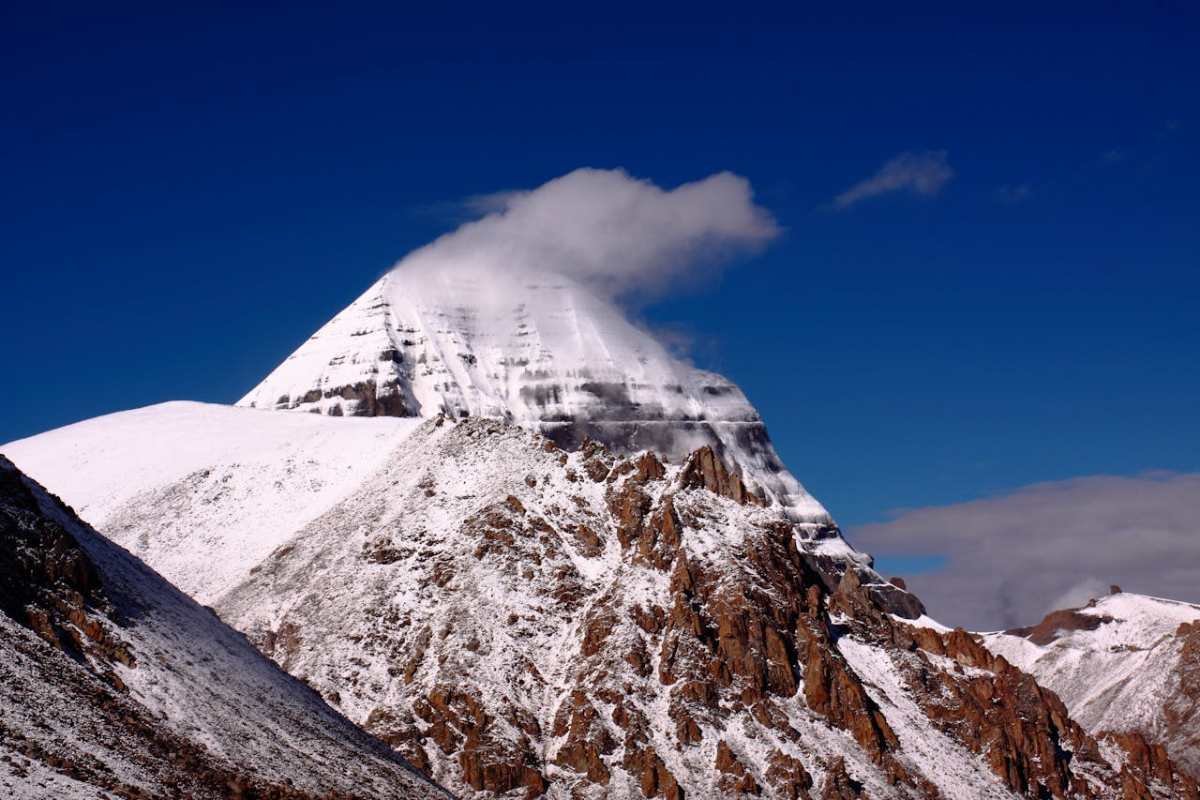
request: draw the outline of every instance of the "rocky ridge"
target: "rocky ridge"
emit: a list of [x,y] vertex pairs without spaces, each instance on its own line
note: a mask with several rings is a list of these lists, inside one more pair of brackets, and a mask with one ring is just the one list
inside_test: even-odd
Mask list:
[[[47,481],[59,480],[104,530],[214,607],[276,661],[425,770],[467,797],[704,797],[730,792],[771,797],[1190,797],[1194,787],[1150,730],[1109,735],[1092,725],[1078,726],[1056,696],[978,645],[981,637],[941,629],[902,586],[882,581],[828,524],[798,521],[710,445],[673,459],[586,442],[571,451],[528,429],[495,418],[354,419],[175,403],[93,420],[9,446]],[[1090,620],[1078,630],[1106,631]]]
[[623,457],[592,441],[571,453],[538,435],[496,420],[439,418],[422,426],[361,490],[311,523],[215,606],[282,665],[448,787],[470,797],[708,797],[723,793],[777,797],[1195,797],[1195,783],[1138,738],[1097,740],[1076,724],[1058,699],[963,631],[934,630],[912,597],[865,568],[807,550],[816,534],[762,503],[709,448],[675,464],[648,453]]

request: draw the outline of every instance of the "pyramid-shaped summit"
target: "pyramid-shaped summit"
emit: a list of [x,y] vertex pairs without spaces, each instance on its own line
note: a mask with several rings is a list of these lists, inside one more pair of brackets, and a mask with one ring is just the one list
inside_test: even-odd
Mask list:
[[554,275],[522,276],[504,285],[463,272],[434,273],[397,270],[382,278],[313,335],[238,403],[246,407],[300,410],[338,416],[481,416],[510,420],[545,433],[563,445],[576,446],[589,437],[621,453],[650,448],[676,459],[707,443],[738,468],[753,491],[786,508],[795,520],[822,526],[830,524],[828,513],[784,468],[769,439],[761,417],[736,385],[718,374],[696,368],[672,356],[655,338],[632,324],[618,308],[566,278]]

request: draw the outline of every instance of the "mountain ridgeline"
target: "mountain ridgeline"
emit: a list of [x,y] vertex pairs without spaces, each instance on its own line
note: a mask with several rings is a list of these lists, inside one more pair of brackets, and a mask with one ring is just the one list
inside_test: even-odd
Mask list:
[[[591,799],[751,797],[823,800],[859,798],[1195,798],[1190,706],[1114,717],[1086,689],[1095,676],[1070,648],[1091,648],[1115,675],[1134,663],[1159,671],[1155,654],[1133,663],[1121,654],[1153,651],[1162,625],[1176,631],[1164,682],[1195,680],[1191,607],[1162,608],[1144,603],[1080,612],[1086,624],[983,636],[940,626],[901,582],[880,577],[778,459],[758,414],[732,382],[682,363],[607,304],[561,278],[544,277],[501,293],[453,274],[427,283],[396,271],[318,331],[235,407],[177,402],[101,417],[4,446],[6,453],[120,547],[93,534],[96,550],[141,559],[193,598],[166,587],[138,604],[118,602],[113,569],[87,567],[51,538],[58,603],[30,616],[28,596],[1,587],[6,610],[48,649],[118,654],[90,666],[93,684],[139,697],[155,687],[118,655],[143,663],[158,651],[136,639],[138,609],[168,602],[206,621],[181,637],[239,634],[230,649],[293,696],[345,742],[303,736],[315,766],[357,758],[372,775],[289,772],[290,785],[380,797],[374,777],[407,763],[462,798]],[[231,771],[257,762],[255,738],[216,725],[203,740]],[[199,669],[198,676],[234,693],[223,669]],[[280,671],[265,673],[260,653],[318,694],[336,713]],[[315,725],[298,711],[274,735],[291,742],[288,725]],[[432,787],[409,781],[391,790],[415,798]],[[172,703],[176,684],[164,680],[152,697]],[[253,779],[279,783],[277,771]]]

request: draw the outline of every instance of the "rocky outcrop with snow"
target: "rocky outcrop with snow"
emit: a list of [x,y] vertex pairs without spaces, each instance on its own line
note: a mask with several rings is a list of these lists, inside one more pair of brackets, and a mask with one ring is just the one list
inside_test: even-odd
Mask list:
[[760,417],[737,386],[721,376],[695,368],[671,356],[654,338],[633,326],[617,308],[561,276],[520,274],[521,287],[501,287],[458,270],[414,277],[403,269],[388,274],[318,331],[240,401],[240,405],[271,409],[293,409],[345,416],[480,416],[507,419],[548,434],[563,446],[576,447],[588,436],[623,454],[650,448],[675,459],[707,443],[743,473],[753,490],[788,508],[796,521],[827,525],[829,516],[780,463]]
[[1200,774],[1200,606],[1117,591],[1082,608],[1052,612],[1035,627],[983,635],[986,647],[1028,672],[1059,695],[1074,718],[1096,735],[1141,736],[1149,743],[1140,756],[1146,763],[1165,761],[1167,754],[1194,774]]
[[[102,528],[184,579],[188,562],[207,575],[195,591],[288,671],[448,787],[468,797],[709,797],[727,794],[786,798],[913,797],[1192,797],[1196,787],[1168,761],[1144,764],[1117,743],[1098,740],[1074,722],[1056,697],[965,633],[935,628],[915,598],[850,557],[835,528],[799,523],[779,505],[767,502],[710,446],[670,460],[648,452],[625,454],[592,441],[570,451],[538,433],[498,419],[356,420],[175,404],[75,425],[70,435],[15,444],[43,474],[82,469],[115,426],[144,459],[152,452],[128,440],[141,425],[156,430],[233,426],[241,432],[224,444],[214,435],[176,470],[109,500],[89,495],[90,478],[76,477],[80,503],[103,514]],[[345,464],[339,447],[320,432],[348,424],[370,454],[368,469]],[[256,509],[258,503],[295,512],[287,524],[271,524]],[[298,421],[305,425],[279,438],[269,428]],[[392,438],[389,448],[373,450],[374,429]],[[296,470],[268,468],[290,459]]]
[[350,798],[432,798],[445,796],[384,747],[327,706],[316,694],[262,657],[242,636],[220,622],[212,612],[180,593],[145,565],[91,530],[66,506],[0,456],[0,795],[17,798],[173,797]]

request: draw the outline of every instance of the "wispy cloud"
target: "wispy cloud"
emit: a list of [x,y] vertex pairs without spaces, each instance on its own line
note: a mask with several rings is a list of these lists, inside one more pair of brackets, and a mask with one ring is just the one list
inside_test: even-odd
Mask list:
[[833,202],[834,208],[845,209],[864,200],[892,192],[907,191],[922,195],[935,195],[956,175],[948,162],[946,150],[918,152],[905,152],[887,161],[874,175],[855,184],[835,197]]
[[473,217],[485,216],[489,214],[502,212],[529,194],[529,190],[506,190],[469,196],[460,202],[461,208]]
[[1050,609],[1079,605],[1116,583],[1126,590],[1195,602],[1200,600],[1200,474],[1159,473],[1134,477],[1095,476],[1033,485],[1004,496],[958,504],[905,511],[891,521],[859,527],[847,532],[855,546],[878,555],[944,555],[941,567],[907,578],[910,588],[922,598],[936,619],[976,629],[1006,628],[1035,623]]
[[437,273],[468,273],[502,293],[529,276],[557,275],[583,285],[604,298],[639,299],[673,290],[726,265],[737,256],[764,246],[781,232],[770,212],[755,203],[751,185],[745,178],[725,171],[668,190],[622,171],[583,168],[529,190],[507,191],[467,198],[460,206],[475,218],[402,259],[395,269]]

